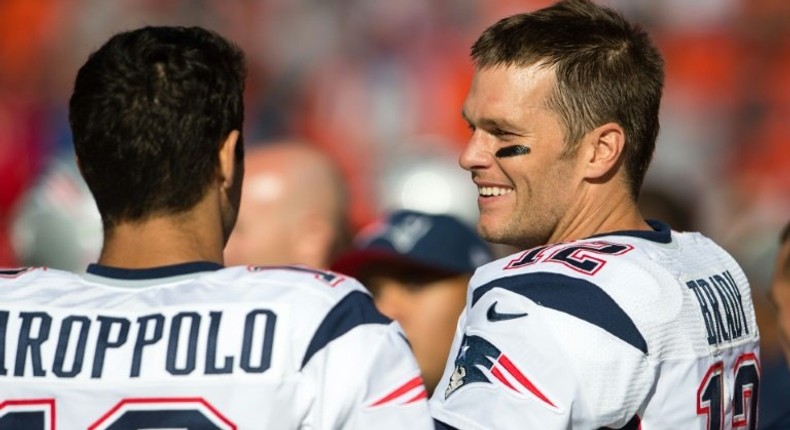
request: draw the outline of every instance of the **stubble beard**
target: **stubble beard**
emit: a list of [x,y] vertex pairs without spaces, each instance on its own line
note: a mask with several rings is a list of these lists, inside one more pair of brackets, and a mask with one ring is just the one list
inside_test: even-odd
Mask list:
[[542,232],[540,228],[534,229],[524,228],[524,224],[528,222],[525,215],[520,214],[517,219],[510,219],[507,224],[500,227],[491,226],[479,221],[477,228],[479,235],[488,242],[512,246],[521,249],[529,249],[546,244],[551,234]]

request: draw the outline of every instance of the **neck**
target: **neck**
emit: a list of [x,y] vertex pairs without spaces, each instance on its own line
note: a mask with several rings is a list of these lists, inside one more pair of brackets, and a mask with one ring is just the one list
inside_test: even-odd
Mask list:
[[215,211],[202,211],[197,208],[183,214],[158,216],[136,222],[123,222],[113,227],[111,231],[105,233],[105,242],[98,263],[104,265],[122,268],[149,268],[198,261],[207,261],[223,264],[223,250],[225,242],[219,214]]
[[602,190],[593,185],[590,193],[586,193],[582,198],[578,199],[567,213],[573,215],[562,220],[550,239],[549,243],[567,242],[609,232],[631,230],[652,230],[640,213],[636,204],[625,189],[620,189],[615,192],[597,192]]

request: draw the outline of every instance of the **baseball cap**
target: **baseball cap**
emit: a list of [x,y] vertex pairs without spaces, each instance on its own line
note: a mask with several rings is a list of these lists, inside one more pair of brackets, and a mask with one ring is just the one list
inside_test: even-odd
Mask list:
[[469,227],[451,215],[425,213],[409,210],[397,210],[367,226],[355,237],[353,249],[340,256],[331,267],[331,270],[353,276],[358,276],[361,270],[375,263],[388,263],[415,266],[453,274],[472,273],[479,266],[492,260],[492,255],[488,245]]

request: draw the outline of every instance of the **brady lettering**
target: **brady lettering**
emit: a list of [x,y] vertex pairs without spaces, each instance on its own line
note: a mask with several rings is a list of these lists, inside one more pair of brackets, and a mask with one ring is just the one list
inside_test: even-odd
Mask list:
[[741,295],[737,285],[729,271],[693,280],[687,281],[686,285],[693,293],[698,302],[706,328],[708,344],[712,345],[735,340],[750,332]]

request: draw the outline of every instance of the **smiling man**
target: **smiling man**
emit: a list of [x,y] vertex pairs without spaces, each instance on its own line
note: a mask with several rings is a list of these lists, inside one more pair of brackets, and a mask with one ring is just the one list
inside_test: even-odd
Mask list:
[[613,10],[582,0],[566,0],[536,12],[508,17],[488,28],[472,46],[475,74],[462,111],[472,135],[459,160],[479,189],[479,232],[485,240],[516,246],[523,251],[480,267],[473,276],[445,372],[430,402],[438,428],[466,430],[528,428],[553,429],[717,429],[756,426],[757,390],[759,383],[759,339],[748,281],[739,266],[723,249],[699,233],[678,233],[660,221],[645,221],[637,207],[639,191],[654,149],[659,127],[658,115],[663,84],[663,60],[646,33]]

